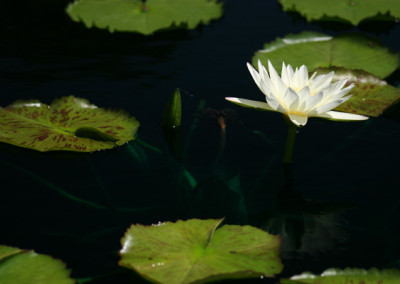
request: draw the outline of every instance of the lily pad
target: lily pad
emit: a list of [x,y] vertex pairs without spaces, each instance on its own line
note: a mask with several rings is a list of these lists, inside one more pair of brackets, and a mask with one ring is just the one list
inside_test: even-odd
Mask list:
[[327,0],[304,0],[300,1],[296,0],[280,0],[284,10],[287,11],[296,11],[306,17],[308,21],[317,20],[336,20],[339,18],[349,22],[354,25],[359,24],[362,20],[370,18],[378,19],[382,18],[386,19],[391,17],[391,19],[400,17],[400,6],[398,0],[339,0],[335,1]]
[[167,222],[151,226],[133,225],[129,228],[122,240],[122,245],[120,265],[133,269],[145,278],[154,282],[169,284],[176,283],[190,283],[200,281],[205,282],[224,279],[239,278],[247,278],[265,276],[269,277],[281,272],[282,268],[279,256],[280,238],[269,234],[259,229],[249,226],[226,225],[217,229],[223,219],[216,220],[212,219],[206,220],[191,219],[187,221]]
[[300,275],[294,276],[289,279],[285,279],[281,280],[280,284],[327,284],[348,283],[377,284],[398,284],[400,277],[400,271],[396,270],[382,270],[380,271],[376,269],[365,270],[361,269],[350,269],[348,268],[344,270],[334,269],[329,269],[325,271],[320,275],[315,275],[311,273],[304,273]]
[[35,100],[15,102],[5,108],[0,108],[0,141],[15,145],[40,151],[51,151],[60,150],[86,152],[112,148],[116,145],[121,145],[135,138],[135,134],[139,126],[138,122],[123,111],[114,111],[101,109],[84,99],[69,96],[57,99],[50,105],[47,105]]
[[69,277],[70,273],[65,267],[64,263],[49,256],[35,253],[34,251],[20,250],[21,249],[0,245],[0,283],[5,284],[72,284],[76,282]]
[[345,34],[334,37],[325,34],[312,32],[304,32],[294,35],[288,35],[283,38],[278,38],[273,42],[265,44],[263,49],[256,52],[252,60],[254,67],[259,59],[265,64],[269,59],[273,65],[277,67],[277,71],[280,72],[282,61],[295,67],[307,65],[309,72],[319,67],[331,68],[332,67],[343,67],[349,69],[360,69],[379,77],[382,78],[386,77],[398,68],[399,64],[399,55],[391,52],[372,37],[360,34]]
[[148,35],[158,30],[165,29],[172,27],[185,27],[189,29],[193,29],[201,23],[208,24],[211,20],[219,18],[222,14],[222,4],[214,0],[145,0],[79,0],[67,6],[66,10],[70,17],[75,21],[83,21],[88,28],[95,26],[103,29],[107,29],[111,32],[116,31],[126,31],[137,32]]
[[357,70],[348,70],[341,68],[325,69],[319,68],[315,70],[318,74],[328,73],[331,71],[335,71],[334,77],[333,81],[347,79],[347,85],[354,84],[353,88],[349,93],[352,97],[342,104],[338,106],[335,110],[345,112],[358,114],[375,117],[382,115],[383,111],[400,99],[400,89],[387,84],[387,82],[363,71]]

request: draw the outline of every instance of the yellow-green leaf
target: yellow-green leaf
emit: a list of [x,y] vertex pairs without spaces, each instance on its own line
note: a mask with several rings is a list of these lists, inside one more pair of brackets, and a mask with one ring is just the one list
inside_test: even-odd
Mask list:
[[296,11],[306,17],[308,21],[315,20],[340,20],[349,22],[354,25],[358,25],[362,20],[370,18],[378,19],[380,18],[394,21],[394,18],[400,17],[400,6],[398,0],[338,0],[334,1],[330,0],[280,0],[284,10],[287,11]]
[[259,59],[265,66],[269,59],[273,65],[280,72],[283,61],[295,67],[306,65],[309,71],[312,71],[319,67],[329,68],[336,67],[343,67],[347,69],[360,69],[372,74],[381,78],[385,78],[393,72],[399,67],[399,55],[391,52],[380,44],[375,38],[360,34],[344,34],[336,37],[332,37],[326,34],[311,32],[301,32],[303,33],[293,35],[291,34],[264,45],[263,49],[256,52],[252,60],[253,65],[256,66]]
[[319,74],[327,73],[331,71],[335,71],[334,80],[348,79],[347,85],[354,84],[353,89],[348,93],[352,97],[342,104],[338,106],[335,110],[352,113],[375,117],[382,115],[383,111],[400,99],[400,89],[390,85],[385,81],[363,71],[359,70],[347,70],[343,68],[331,68],[329,69],[319,68],[315,70]]
[[49,106],[38,101],[18,101],[4,108],[0,108],[0,141],[15,145],[40,151],[52,151],[59,150],[89,152],[105,149],[111,149],[117,145],[121,145],[135,138],[135,134],[139,126],[138,122],[123,111],[115,111],[103,109],[89,103],[87,100],[70,96],[57,99]]
[[145,278],[154,282],[167,284],[190,283],[201,281],[209,281],[234,278],[247,278],[265,276],[270,277],[280,272],[283,268],[279,256],[280,238],[269,234],[259,229],[249,226],[226,225],[217,229],[223,219],[215,219],[203,220],[193,219],[187,221],[167,222],[150,226],[132,225],[128,230],[122,240],[122,245],[120,265],[133,269]]
[[3,284],[72,284],[76,282],[70,278],[70,272],[66,268],[64,263],[47,255],[38,254],[33,251],[21,250],[16,248],[0,245],[0,283]]
[[365,270],[363,269],[352,269],[348,268],[343,270],[335,269],[329,269],[325,271],[320,275],[315,275],[311,273],[306,272],[300,275],[293,276],[289,279],[285,279],[281,280],[280,284],[340,284],[344,283],[363,284],[398,284],[400,280],[400,271],[396,270],[382,270],[380,271],[376,269]]
[[196,27],[201,23],[206,24],[222,15],[222,4],[214,0],[148,0],[144,1],[140,0],[77,0],[68,6],[66,10],[70,17],[75,21],[83,21],[88,28],[93,26],[112,31],[125,31],[138,32],[147,35],[151,34],[156,31],[173,27],[185,27],[192,29]]

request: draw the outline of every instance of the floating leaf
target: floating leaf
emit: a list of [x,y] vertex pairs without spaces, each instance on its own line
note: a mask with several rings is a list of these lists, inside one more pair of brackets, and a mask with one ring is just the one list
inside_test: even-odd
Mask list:
[[113,111],[101,109],[91,104],[86,100],[70,96],[57,99],[49,106],[38,101],[17,101],[5,108],[0,108],[0,141],[22,147],[33,149],[40,151],[48,151],[61,150],[87,152],[112,148],[116,145],[122,145],[127,142],[134,139],[139,124],[133,117],[129,117],[124,111]]
[[373,38],[359,34],[346,34],[333,37],[325,34],[310,32],[304,32],[294,35],[288,35],[283,38],[278,38],[273,42],[265,44],[263,50],[257,51],[252,61],[255,67],[259,58],[264,65],[269,59],[273,65],[277,67],[277,71],[281,70],[282,61],[295,67],[306,65],[310,71],[320,67],[343,67],[349,69],[359,69],[364,70],[381,78],[386,77],[399,67],[399,55],[389,52],[387,48],[383,47]]
[[280,243],[279,237],[271,235],[259,229],[249,226],[226,225],[218,229],[217,228],[223,220],[203,220],[193,219],[186,221],[168,222],[150,226],[132,225],[126,233],[122,241],[121,260],[119,264],[132,269],[151,281],[168,284],[173,283],[190,283],[200,281],[209,281],[233,278],[244,278],[266,276],[272,276],[283,270],[278,254]]
[[211,20],[219,18],[222,14],[222,4],[217,2],[217,0],[149,0],[144,1],[140,0],[78,0],[71,4],[66,8],[67,12],[74,21],[83,21],[88,28],[95,26],[99,28],[108,29],[112,32],[115,31],[127,31],[138,32],[147,35],[159,30],[169,28],[174,26],[179,27],[183,26],[192,29],[196,27],[201,23],[208,24]]
[[380,271],[376,269],[365,270],[361,269],[350,269],[348,268],[344,270],[334,269],[329,269],[325,271],[320,275],[315,275],[311,273],[304,273],[300,275],[294,276],[289,279],[285,279],[281,280],[281,284],[330,284],[348,283],[361,284],[398,284],[400,277],[400,271],[394,270],[382,270]]
[[337,20],[337,18],[347,21],[354,25],[358,24],[363,20],[369,18],[378,19],[384,15],[388,15],[384,19],[390,18],[389,16],[400,18],[400,6],[398,0],[339,0],[335,1],[327,0],[304,0],[300,1],[296,0],[279,0],[285,11],[296,11],[306,17],[308,21],[317,20]]
[[19,250],[21,249],[0,245],[0,283],[4,284],[72,284],[76,282],[69,277],[70,273],[65,267],[64,263],[51,257],[46,255],[38,254],[33,251]]
[[354,88],[349,93],[352,97],[347,101],[335,108],[335,110],[352,113],[376,117],[382,114],[383,111],[400,99],[400,89],[393,87],[386,82],[372,75],[360,70],[348,70],[341,68],[325,69],[319,68],[315,70],[320,74],[327,73],[331,71],[335,71],[334,80],[339,80],[348,79],[347,84],[354,84]]
[[18,253],[22,252],[23,251],[18,248],[12,247],[1,245],[0,246],[0,261],[1,261],[5,258]]

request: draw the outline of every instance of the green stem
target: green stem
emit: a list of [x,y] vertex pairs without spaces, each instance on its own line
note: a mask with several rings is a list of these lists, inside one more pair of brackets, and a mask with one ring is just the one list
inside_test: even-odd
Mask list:
[[88,206],[97,209],[103,209],[101,210],[107,209],[107,207],[100,205],[94,203],[90,201],[84,200],[73,195],[67,192],[53,184],[47,180],[36,174],[16,165],[10,163],[6,164],[2,162],[0,162],[2,164],[4,164],[9,166],[27,175],[40,182],[44,184],[62,196],[74,201]]
[[[189,151],[189,150],[196,128],[199,121],[199,118],[200,117],[196,116],[193,121],[188,131],[188,133],[185,138],[185,142],[182,156],[182,160],[185,161],[187,158]],[[198,114],[203,110],[206,104],[206,102],[205,100],[201,100],[198,105],[196,112]]]
[[226,141],[226,126],[225,121],[223,116],[218,116],[217,119],[217,121],[219,125],[221,130],[220,133],[220,141],[219,150],[217,156],[215,160],[214,165],[217,165],[220,160],[222,157],[225,149]]
[[289,124],[288,127],[288,132],[285,151],[283,162],[285,164],[291,164],[292,162],[292,157],[295,140],[296,133],[297,131],[297,127],[292,124]]
[[[82,199],[69,193],[58,187],[52,183],[38,175],[30,171],[18,166],[11,163],[5,163],[0,160],[0,164],[6,165],[11,167],[25,174],[42,183],[62,196],[67,198],[73,201],[90,207],[95,209],[106,210],[111,209],[102,205],[97,204],[93,202]],[[129,212],[141,213],[144,211],[153,211],[160,208],[160,206],[148,206],[150,207],[133,208],[117,207],[114,209],[118,212],[126,212],[131,213]]]
[[162,150],[161,150],[158,148],[154,146],[153,146],[146,142],[138,138],[136,138],[136,142],[142,146],[147,148],[159,154],[162,154]]

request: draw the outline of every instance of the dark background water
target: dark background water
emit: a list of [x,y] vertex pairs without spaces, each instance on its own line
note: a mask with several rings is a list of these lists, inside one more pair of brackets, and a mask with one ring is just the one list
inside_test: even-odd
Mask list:
[[[223,18],[195,30],[167,32],[149,36],[90,29],[71,21],[63,10],[69,1],[40,0],[21,3],[2,1],[0,5],[0,105],[5,106],[18,99],[37,99],[48,104],[55,98],[74,94],[99,106],[126,110],[141,122],[138,138],[164,151],[162,155],[135,141],[117,149],[89,154],[71,153],[41,153],[0,143],[1,200],[0,205],[1,220],[0,243],[49,254],[66,262],[76,279],[115,271],[112,276],[97,279],[94,283],[136,283],[143,281],[130,271],[117,268],[119,241],[130,224],[139,223],[146,224],[192,218],[219,218],[225,216],[228,224],[251,224],[282,236],[282,259],[285,267],[281,276],[290,276],[307,270],[318,273],[329,267],[400,268],[399,224],[400,216],[399,146],[400,131],[395,108],[392,114],[362,122],[342,123],[312,119],[297,135],[291,179],[285,178],[281,163],[287,129],[280,114],[254,111],[234,106],[224,100],[225,95],[259,100],[263,98],[244,65],[263,44],[288,34],[308,30],[324,32],[333,35],[351,31],[362,32],[379,38],[383,44],[397,53],[400,49],[400,24],[365,24],[358,28],[336,24],[310,24],[298,15],[285,13],[275,0],[226,0]],[[176,87],[182,88],[183,113],[182,132],[182,159],[177,161],[164,141],[160,123],[166,102]],[[221,131],[216,120],[216,113],[223,110],[228,114],[225,147],[221,148]],[[78,197],[104,206],[110,209],[97,209],[71,200],[59,194],[60,189]],[[396,72],[387,80],[394,85],[400,85],[400,73]],[[189,171],[198,184],[192,188],[183,174]],[[203,102],[205,111],[196,111]]]

